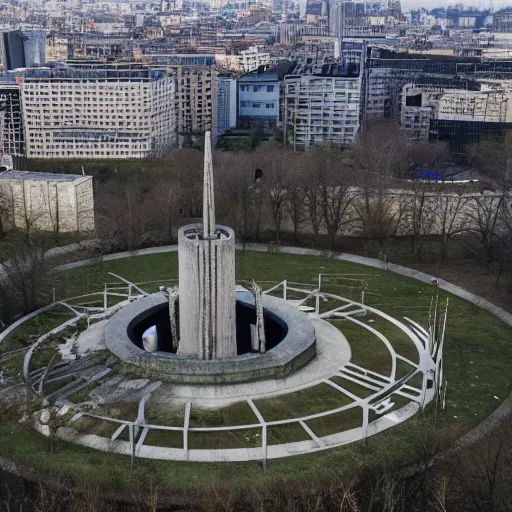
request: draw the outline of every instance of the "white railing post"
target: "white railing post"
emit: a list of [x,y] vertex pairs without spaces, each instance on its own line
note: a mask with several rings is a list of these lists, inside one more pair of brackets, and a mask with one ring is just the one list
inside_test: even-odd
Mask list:
[[129,437],[130,445],[131,463],[131,467],[133,468],[135,460],[135,453],[134,432],[134,428],[133,424],[129,424]]
[[366,442],[367,435],[368,435],[369,415],[369,408],[368,404],[364,404],[363,407],[363,420],[362,424],[363,438]]
[[189,456],[188,445],[188,432],[190,416],[191,406],[191,402],[187,402],[185,405],[184,426],[183,429],[183,447],[185,454],[186,459],[187,461]]
[[284,280],[283,283],[283,299],[286,300],[287,300],[287,280]]
[[108,307],[107,290],[107,283],[105,283],[104,288],[104,312],[106,313]]
[[267,445],[268,447],[267,440],[267,425],[263,423],[262,428],[262,442],[263,462],[263,471],[266,472],[267,466]]

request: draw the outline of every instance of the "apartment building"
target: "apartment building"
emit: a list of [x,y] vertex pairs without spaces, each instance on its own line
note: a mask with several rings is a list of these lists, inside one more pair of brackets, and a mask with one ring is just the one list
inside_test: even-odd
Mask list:
[[263,72],[254,72],[241,76],[238,80],[238,125],[243,128],[250,128],[255,125],[261,125],[269,133],[274,132],[280,121],[280,90],[281,84],[285,76],[293,70],[295,66],[295,62],[287,61],[282,61],[273,68]]
[[22,156],[24,153],[24,138],[21,107],[20,93],[20,89],[19,85],[15,84],[0,83],[0,155]]
[[179,67],[173,67],[176,75],[177,123],[177,130],[179,135],[203,133],[208,130],[212,130],[212,135],[215,140],[216,134],[217,85],[216,78],[216,71],[211,67]]
[[264,51],[256,46],[252,46],[246,50],[241,51],[238,57],[239,63],[239,69],[244,72],[249,72],[258,69],[262,65],[267,65],[271,62],[270,53]]
[[400,119],[401,130],[407,138],[414,140],[438,140],[448,142],[453,153],[463,156],[465,152],[464,146],[469,143],[478,141],[484,135],[496,134],[512,127],[512,90],[506,84],[492,83],[488,84],[482,83],[477,90],[452,89],[440,86],[420,86],[408,83],[403,89]]
[[361,75],[358,68],[348,71],[333,64],[319,74],[305,75],[294,75],[285,77],[283,86],[284,94],[284,138],[286,143],[297,149],[306,150],[313,146],[329,143],[344,147],[354,143],[360,127],[361,119]]
[[26,70],[21,86],[23,122],[27,158],[140,158],[167,152],[176,145],[175,82],[166,70],[137,67],[117,68],[113,67],[101,69],[66,69]]
[[212,135],[215,141],[217,126],[217,72],[214,67],[215,55],[177,54],[154,54],[145,56],[145,59],[160,67],[164,67],[174,74],[176,87],[174,100],[176,104],[176,128],[178,135],[178,145],[182,146],[186,135],[203,133],[208,130],[212,130]]
[[512,32],[512,12],[504,12],[502,13],[497,13],[493,15],[493,32],[501,32],[508,33]]

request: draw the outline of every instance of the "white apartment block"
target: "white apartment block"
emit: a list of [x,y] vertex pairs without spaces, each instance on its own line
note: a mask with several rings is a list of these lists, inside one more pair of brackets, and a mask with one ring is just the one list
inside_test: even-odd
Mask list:
[[340,146],[348,146],[354,143],[360,126],[361,92],[361,77],[304,75],[284,77],[284,140],[295,149],[302,149],[306,150],[310,147],[330,143]]
[[259,66],[263,65],[267,65],[271,63],[271,58],[269,53],[262,51],[258,46],[253,46],[248,49],[241,51],[238,57],[239,61],[239,69],[244,72],[249,72],[258,69]]
[[26,156],[30,158],[142,158],[165,153],[176,146],[175,81],[165,70],[145,69],[119,69],[28,70],[21,87]]

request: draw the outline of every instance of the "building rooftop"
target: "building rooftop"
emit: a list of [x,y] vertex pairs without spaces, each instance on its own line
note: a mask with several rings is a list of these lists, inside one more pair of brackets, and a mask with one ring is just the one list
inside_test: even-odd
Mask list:
[[279,81],[283,80],[284,76],[292,72],[296,65],[296,61],[283,60],[270,69],[263,71],[261,66],[258,70],[252,71],[240,77],[238,81],[256,81],[254,80],[263,81]]
[[8,170],[6,171],[0,172],[0,179],[18,179],[22,180],[45,181],[54,181],[69,182],[84,178],[89,176],[85,176],[73,174],[64,174],[56,173],[36,172],[12,170]]

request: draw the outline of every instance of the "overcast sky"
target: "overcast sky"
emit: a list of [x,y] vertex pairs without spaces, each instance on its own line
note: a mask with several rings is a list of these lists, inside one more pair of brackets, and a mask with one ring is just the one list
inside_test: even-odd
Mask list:
[[468,7],[473,6],[481,8],[488,8],[492,6],[497,10],[506,6],[512,7],[512,0],[507,1],[499,0],[472,0],[459,2],[456,0],[401,0],[402,7],[406,9],[422,7],[430,9],[437,7],[446,7],[449,5],[453,5],[457,3],[461,3]]

